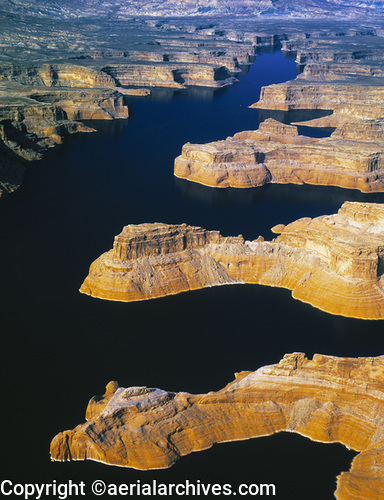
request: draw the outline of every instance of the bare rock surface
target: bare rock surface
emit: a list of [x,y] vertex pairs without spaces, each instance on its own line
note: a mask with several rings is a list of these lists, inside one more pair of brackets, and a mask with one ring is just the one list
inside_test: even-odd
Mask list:
[[73,429],[59,433],[51,442],[51,460],[61,461],[90,459],[109,464],[146,470],[169,467],[179,458],[192,452],[204,450],[216,443],[266,436],[283,431],[294,432],[316,441],[327,443],[338,442],[358,452],[349,472],[343,472],[337,479],[336,498],[347,500],[362,498],[379,498],[384,486],[384,421],[381,410],[384,396],[384,358],[341,358],[316,354],[311,361],[302,353],[286,354],[279,363],[260,368],[256,371],[238,373],[235,380],[219,391],[196,395],[183,392],[176,393],[154,388],[140,387],[122,388],[115,382],[108,383],[104,396],[91,398],[86,413],[86,422]]
[[[161,21],[152,23],[147,20],[133,19],[119,23],[99,19],[97,23],[87,19],[65,21],[64,17],[52,18],[55,8],[46,10],[46,19],[32,17],[33,9],[43,7],[33,2],[28,4],[31,10],[25,11],[16,9],[20,15],[7,15],[0,11],[0,146],[8,166],[0,169],[0,195],[12,191],[20,184],[23,170],[18,164],[40,159],[45,149],[61,143],[66,134],[93,131],[81,123],[82,120],[125,119],[129,117],[127,102],[130,96],[148,96],[152,87],[166,87],[182,89],[189,85],[219,87],[233,84],[242,67],[250,65],[255,55],[255,43],[249,40],[238,42],[224,32],[215,37],[216,30],[204,32],[195,26],[165,26]],[[10,168],[13,161],[15,172]],[[40,13],[44,18],[44,7]]]
[[133,0],[93,0],[80,7],[75,0],[65,0],[52,5],[48,2],[43,0],[22,0],[12,1],[3,0],[0,6],[10,12],[22,12],[27,9],[34,14],[48,17],[52,16],[69,17],[111,17],[117,19],[124,19],[130,16],[168,16],[172,17],[183,16],[263,16],[290,16],[295,18],[330,17],[354,18],[358,16],[382,16],[382,2],[377,0],[367,0],[354,5],[345,0],[326,0],[321,2],[309,0],[303,0],[299,3],[289,0],[186,0],[182,2],[175,0],[148,0],[144,3]]
[[126,226],[120,235],[116,236],[112,250],[103,254],[91,265],[89,274],[82,285],[80,291],[94,297],[127,302],[155,298],[206,287],[235,283],[249,283],[283,287],[292,290],[293,297],[329,313],[365,319],[384,319],[384,242],[383,238],[384,218],[384,207],[378,204],[346,202],[335,215],[300,219],[290,224],[276,226],[271,230],[280,236],[268,243],[261,236],[253,241],[246,241],[241,235],[237,237],[222,237],[218,231],[207,231],[201,228],[184,225],[170,225],[158,223]]
[[[233,137],[207,144],[185,144],[179,157],[175,158],[174,173],[177,177],[213,187],[232,187],[243,188],[260,186],[267,183],[320,184],[360,190],[364,192],[384,191],[382,157],[384,148],[383,131],[384,110],[383,106],[384,88],[383,32],[379,30],[357,32],[350,29],[337,34],[332,30],[321,29],[316,32],[309,30],[300,37],[291,35],[279,39],[286,54],[296,58],[296,62],[302,73],[292,81],[262,87],[259,101],[249,107],[256,109],[287,113],[298,111],[322,111],[329,114],[320,118],[288,124],[278,123],[271,118],[261,123],[258,130],[238,132]],[[313,139],[299,136],[295,125],[314,127],[331,127],[335,129],[331,136],[323,139]]]
[[[149,95],[151,87],[168,87],[180,89],[190,85],[198,86],[221,87],[235,83],[239,72],[252,63],[259,49],[281,47],[287,56],[296,57],[297,65],[304,70],[303,77],[285,87],[273,86],[262,91],[260,104],[275,109],[333,109],[335,113],[350,114],[352,100],[356,119],[382,120],[381,90],[384,25],[374,4],[368,3],[349,8],[349,14],[374,12],[375,16],[363,23],[348,20],[338,21],[320,19],[327,10],[310,1],[299,8],[284,3],[248,1],[241,5],[237,2],[182,2],[156,2],[156,18],[151,18],[155,4],[146,1],[138,13],[136,3],[90,2],[79,10],[77,4],[70,1],[58,4],[28,0],[0,4],[0,108],[1,148],[9,164],[15,159],[15,171],[22,172],[16,164],[40,158],[43,150],[62,141],[64,134],[91,131],[77,122],[87,118],[100,119],[127,118],[126,99],[131,95]],[[225,181],[200,169],[202,179],[181,171],[177,175],[212,185],[247,187],[273,181],[273,175],[262,167],[248,164],[243,160],[238,174],[231,161],[223,166],[231,180]],[[345,176],[343,185],[376,191],[381,182],[374,183],[375,174],[370,173],[368,183]],[[0,186],[9,186],[1,192],[11,191],[17,187],[19,175],[10,175],[10,168],[0,170]],[[259,18],[246,15],[253,11],[274,16],[277,11],[284,14],[290,14],[303,19]],[[170,19],[168,15],[176,15],[178,9],[199,15],[222,14],[220,18],[179,17]],[[299,175],[300,182],[327,182],[329,172],[319,176]],[[285,174],[276,177],[276,182],[293,182],[298,176]],[[332,9],[345,9],[343,2],[332,2]],[[321,79],[328,82],[322,97]],[[360,125],[360,138],[366,139],[364,127]],[[315,21],[305,19],[310,11]],[[339,183],[340,174],[335,173],[335,182]],[[343,139],[349,139],[345,126]],[[24,120],[24,113],[35,118]],[[305,79],[307,89],[301,90]]]

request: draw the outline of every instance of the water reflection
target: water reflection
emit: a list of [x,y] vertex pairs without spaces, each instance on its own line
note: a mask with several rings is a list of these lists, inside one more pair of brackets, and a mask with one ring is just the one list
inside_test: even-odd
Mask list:
[[285,124],[289,124],[293,122],[306,121],[319,118],[333,114],[333,110],[323,110],[319,109],[315,110],[291,110],[287,111],[279,110],[275,110],[259,109],[259,116],[260,122],[264,121],[269,118],[272,118]]
[[226,188],[214,188],[201,185],[196,183],[175,178],[174,180],[175,186],[181,192],[184,197],[192,199],[196,201],[210,204],[257,205],[262,201],[271,205],[276,202],[283,203],[287,205],[302,205],[323,207],[325,211],[334,209],[336,210],[346,201],[350,201],[384,203],[384,193],[363,193],[357,190],[348,190],[334,186],[297,185],[291,184],[282,185],[276,184],[269,184],[259,187],[246,189]]
[[[185,89],[163,88],[151,88],[151,94],[149,98],[150,100],[155,101],[169,102],[175,99],[179,98],[196,99],[206,101],[212,101],[215,97],[228,91],[228,86],[216,88],[204,87],[196,86],[192,86]],[[131,100],[133,102],[137,99],[142,99],[133,97]]]

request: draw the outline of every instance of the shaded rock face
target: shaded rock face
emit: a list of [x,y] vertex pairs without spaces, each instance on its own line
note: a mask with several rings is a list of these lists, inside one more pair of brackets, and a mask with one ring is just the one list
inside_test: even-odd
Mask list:
[[291,289],[293,297],[329,313],[365,319],[384,319],[384,241],[383,236],[384,210],[381,204],[345,202],[337,214],[311,219],[306,217],[285,226],[280,225],[271,229],[280,236],[268,243],[261,237],[253,241],[245,241],[242,236],[234,237],[222,237],[219,232],[185,225],[147,224],[125,227],[120,235],[116,236],[113,249],[100,256],[91,266],[89,274],[79,290],[94,297],[110,300],[133,301],[161,297],[204,287],[235,283],[261,284]]
[[[225,67],[220,67],[207,64],[166,64],[162,63],[154,64],[120,64],[116,65],[109,65],[103,68],[103,72],[112,76],[116,84],[120,86],[139,85],[154,87],[183,88],[189,85],[212,87],[221,87],[232,84],[236,81],[231,72]],[[237,72],[240,70],[236,69],[233,71]]]
[[98,88],[81,89],[72,89],[56,87],[51,90],[43,88],[27,88],[22,85],[0,86],[0,138],[5,154],[13,154],[25,160],[35,160],[40,158],[43,151],[49,147],[62,142],[64,134],[94,131],[76,120],[89,119],[128,119],[128,109],[123,102],[123,96],[115,90]]
[[236,374],[236,379],[220,391],[199,395],[169,392],[158,389],[143,387],[122,388],[115,382],[108,383],[104,396],[92,398],[86,412],[86,422],[71,430],[60,433],[51,441],[51,458],[58,461],[91,459],[109,464],[142,469],[167,468],[184,455],[209,448],[212,444],[270,435],[282,431],[294,432],[323,443],[338,442],[360,453],[354,458],[350,471],[342,473],[337,480],[336,498],[348,500],[352,498],[379,498],[384,486],[384,419],[380,410],[383,404],[384,358],[340,358],[316,354],[311,361],[301,353],[288,354],[277,364],[261,368],[254,372],[243,372]]

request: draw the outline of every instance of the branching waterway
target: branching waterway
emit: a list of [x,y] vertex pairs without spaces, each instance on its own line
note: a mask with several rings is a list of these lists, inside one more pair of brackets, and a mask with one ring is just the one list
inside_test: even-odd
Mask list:
[[186,223],[219,230],[224,236],[241,234],[252,240],[260,234],[271,239],[270,227],[302,217],[334,213],[345,200],[384,201],[383,195],[364,195],[358,192],[326,187],[273,185],[249,190],[218,190],[174,179],[173,162],[185,142],[206,142],[225,138],[238,131],[258,128],[259,112],[247,107],[258,99],[261,86],[291,79],[296,73],[294,60],[285,58],[279,52],[262,54],[236,85],[220,90],[193,88],[184,91],[154,90],[151,98],[130,98],[131,120],[97,123],[98,133],[70,138],[64,145],[48,152],[42,161],[31,166],[20,190],[0,203],[1,244],[1,311],[3,339],[1,362],[3,477],[19,482],[85,481],[88,486],[96,479],[119,483],[161,481],[168,483],[189,480],[210,483],[276,483],[278,499],[331,499],[337,473],[348,469],[353,454],[339,445],[322,445],[294,435],[281,435],[245,442],[216,446],[208,451],[183,458],[170,470],[145,472],[117,468],[95,463],[50,463],[49,442],[61,430],[72,428],[84,418],[87,401],[95,394],[103,394],[105,384],[114,379],[124,386],[146,385],[172,391],[204,392],[221,388],[232,379],[235,372],[277,362],[286,353],[298,351],[346,356],[383,355],[382,323],[334,317],[292,299],[289,291],[255,286],[236,286],[202,290],[153,301],[127,304],[101,301],[79,294],[78,289],[92,261],[112,246],[113,238],[126,224],[146,222]]

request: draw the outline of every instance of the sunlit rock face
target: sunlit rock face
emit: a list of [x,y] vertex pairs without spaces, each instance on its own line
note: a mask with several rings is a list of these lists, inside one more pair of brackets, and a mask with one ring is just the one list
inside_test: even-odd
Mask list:
[[[256,42],[251,39],[239,40],[233,36],[238,30],[232,26],[228,37],[225,31],[213,29],[204,30],[184,20],[178,27],[163,21],[152,23],[147,19],[131,19],[119,24],[103,18],[103,9],[92,12],[102,17],[95,22],[85,18],[95,7],[95,3],[87,2],[79,20],[75,20],[71,8],[79,4],[64,3],[52,5],[52,2],[4,2],[0,6],[0,43],[2,48],[0,56],[0,151],[5,159],[0,166],[0,195],[11,192],[19,186],[25,168],[18,164],[40,159],[45,149],[61,143],[66,134],[94,131],[81,123],[82,120],[123,119],[128,118],[127,96],[144,96],[150,94],[150,89],[141,87],[168,87],[181,89],[191,86],[221,87],[235,83],[236,77],[243,67],[251,64],[255,55]],[[9,6],[19,14],[7,16],[1,9]],[[70,23],[64,19],[67,14],[72,18]]]
[[[25,160],[32,160],[39,159],[46,148],[62,142],[63,136],[69,133],[93,131],[87,127],[77,120],[87,119],[128,119],[128,108],[123,102],[123,95],[116,91],[106,88],[86,88],[80,89],[64,87],[32,87],[15,84],[10,85],[6,84],[0,85],[0,140],[4,149]],[[28,141],[24,140],[27,133],[29,137]]]
[[247,188],[259,186],[269,183],[316,184],[337,186],[355,189],[367,192],[384,190],[384,165],[383,161],[384,143],[370,142],[367,138],[368,132],[377,136],[381,135],[381,122],[363,125],[359,123],[355,128],[347,122],[331,138],[315,139],[299,136],[296,127],[284,125],[272,119],[267,119],[258,130],[240,132],[225,140],[206,144],[192,144],[188,143],[183,146],[181,155],[174,160],[174,176],[212,187],[225,187]]
[[[322,28],[317,31],[310,29],[299,36],[280,37],[283,53],[296,58],[296,64],[303,72],[292,81],[262,87],[259,101],[249,107],[276,115],[279,111],[282,119],[290,121],[290,127],[269,118],[261,123],[258,130],[237,132],[233,137],[207,144],[185,144],[179,157],[175,158],[174,173],[177,177],[212,187],[231,187],[242,188],[262,186],[267,183],[330,185],[370,192],[384,191],[383,151],[384,95],[384,40],[381,29],[336,32]],[[305,125],[315,127],[332,127],[336,129],[329,138],[311,139],[300,137],[293,125]],[[314,112],[319,110],[330,115],[322,118],[293,123],[287,114],[299,111]]]
[[384,207],[379,204],[345,202],[337,214],[327,216],[301,219],[285,226],[279,225],[271,229],[280,236],[268,243],[261,236],[253,241],[247,241],[242,237],[222,237],[218,231],[207,231],[201,228],[184,225],[170,225],[157,223],[126,226],[120,235],[116,236],[113,249],[100,256],[91,266],[89,274],[79,290],[94,297],[110,300],[133,301],[155,298],[206,287],[235,283],[247,283],[283,287],[292,290],[293,297],[329,313],[365,319],[384,319],[384,241],[383,237],[384,219]]
[[90,273],[81,288],[81,292],[109,300],[131,301],[149,299],[216,285],[228,284],[234,282],[225,271],[205,250],[213,242],[238,241],[236,238],[223,238],[218,231],[207,231],[201,228],[184,225],[170,225],[158,223],[134,226],[130,225],[125,227],[120,235],[116,236],[112,250],[103,255],[92,264]]
[[196,395],[183,392],[175,393],[153,388],[139,387],[122,388],[115,382],[108,383],[104,396],[91,398],[86,413],[86,422],[71,430],[60,433],[51,441],[51,456],[53,460],[62,461],[91,459],[109,464],[142,469],[167,468],[183,456],[195,451],[205,450],[216,443],[266,436],[283,431],[293,432],[324,443],[338,442],[360,453],[353,461],[349,472],[343,472],[338,478],[335,495],[337,499],[366,498],[378,498],[384,486],[384,419],[381,411],[384,393],[384,358],[341,358],[316,354],[311,361],[302,353],[286,354],[279,363],[261,368],[254,372],[243,372],[236,374],[236,379],[218,392]]

